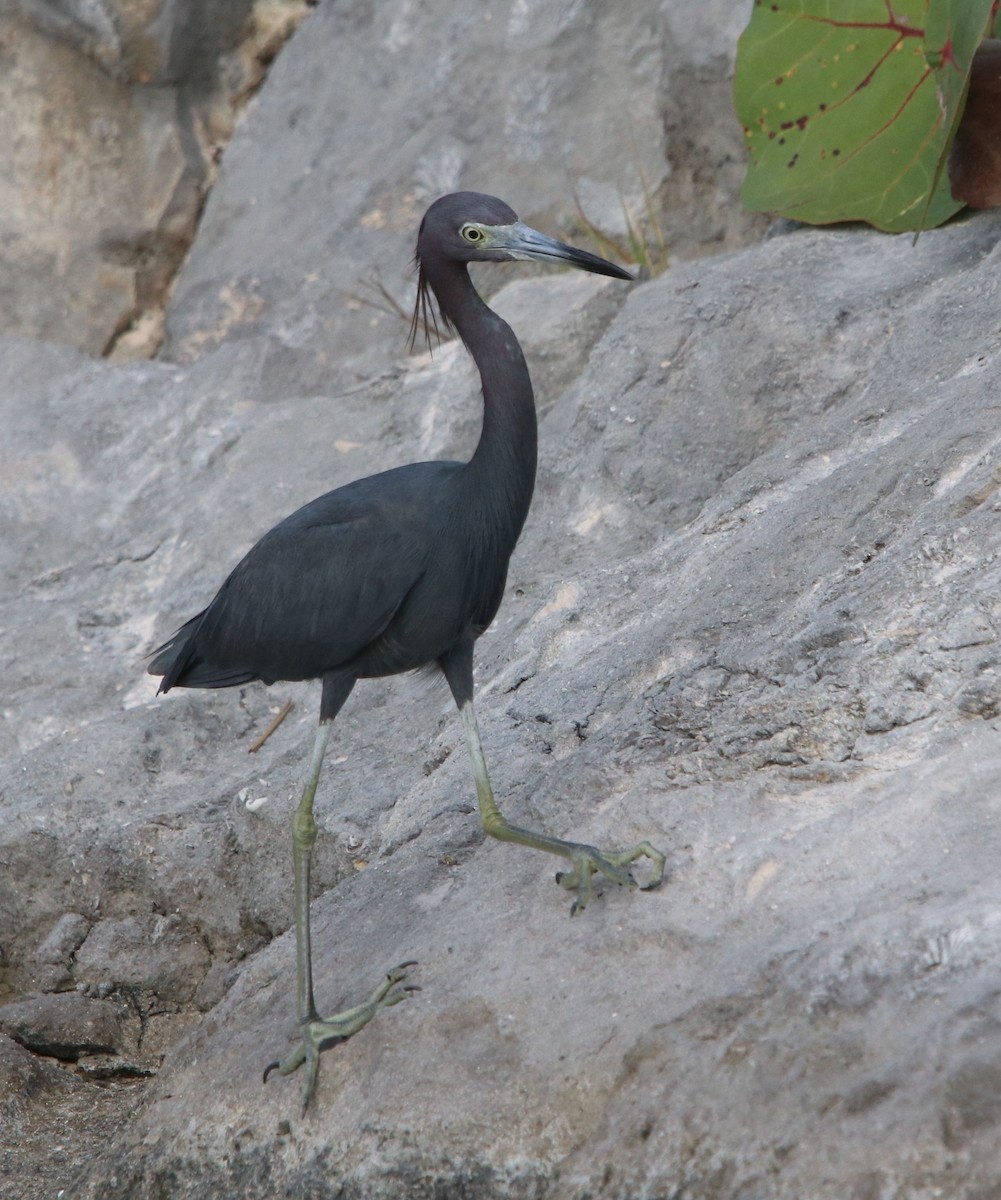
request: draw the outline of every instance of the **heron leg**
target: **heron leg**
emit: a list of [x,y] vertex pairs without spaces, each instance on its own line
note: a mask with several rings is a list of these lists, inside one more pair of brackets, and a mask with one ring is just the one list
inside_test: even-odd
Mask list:
[[407,969],[417,964],[409,961],[393,968],[363,1002],[326,1018],[318,1016],[313,989],[310,911],[311,856],[317,833],[313,807],[332,722],[330,718],[321,720],[315,739],[309,774],[292,822],[296,956],[297,1019],[301,1038],[300,1044],[285,1058],[270,1063],[264,1073],[264,1081],[275,1071],[282,1075],[289,1075],[305,1064],[302,1093],[304,1113],[316,1090],[320,1052],[342,1042],[366,1026],[379,1009],[397,1004],[419,989],[405,984]]
[[665,870],[665,856],[647,840],[622,851],[605,852],[587,844],[572,842],[522,828],[508,822],[497,806],[490,783],[471,697],[466,697],[459,704],[462,725],[475,779],[480,816],[485,832],[495,838],[562,856],[571,862],[571,871],[557,873],[556,880],[563,888],[576,893],[571,908],[571,917],[583,910],[591,897],[593,875],[600,873],[620,885],[636,887],[636,882],[626,867],[643,856],[653,863],[653,874],[642,890],[652,890],[662,883]]

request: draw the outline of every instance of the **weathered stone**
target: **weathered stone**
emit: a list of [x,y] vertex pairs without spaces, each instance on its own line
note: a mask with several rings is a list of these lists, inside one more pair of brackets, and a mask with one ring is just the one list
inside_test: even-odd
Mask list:
[[30,1053],[5,1033],[0,1032],[0,1109],[6,1122],[17,1123],[42,1092],[56,1090],[64,1085],[68,1089],[72,1086],[69,1077],[53,1065]]
[[46,992],[59,992],[71,987],[73,982],[73,962],[75,953],[90,929],[90,923],[77,913],[65,913],[56,923],[35,954],[34,969],[27,972],[26,984],[35,990]]
[[34,1200],[66,1193],[79,1164],[93,1157],[97,1148],[108,1142],[121,1131],[123,1093],[89,1083],[72,1072],[55,1064],[54,1060],[33,1054],[0,1032],[0,1195],[5,1200]]
[[[405,262],[421,202],[413,163],[466,121],[453,182],[495,189],[556,234],[564,187],[551,153],[504,181],[486,162],[512,117],[529,113],[511,63],[446,114],[407,76],[410,155],[359,184],[343,150],[369,141],[388,165],[395,143],[368,86],[395,83],[379,65],[433,61],[450,96],[472,41],[521,49],[527,70],[566,59],[596,75],[616,58],[612,24],[596,29],[602,62],[581,54],[580,9],[565,12],[569,41],[540,25],[540,59],[528,57],[529,9],[505,10],[502,39],[452,13],[438,60],[424,12],[402,5],[360,14],[330,5],[281,61],[240,130],[210,220],[180,287],[175,326],[193,361],[107,366],[54,347],[0,339],[3,462],[0,617],[4,646],[0,931],[6,983],[23,989],[64,913],[79,913],[93,928],[59,969],[99,998],[135,997],[163,1066],[130,1117],[134,1093],[90,1087],[0,1038],[16,1123],[0,1123],[0,1187],[83,1197],[491,1197],[825,1200],[939,1193],[971,1200],[997,1195],[999,1011],[997,647],[1001,588],[996,411],[999,219],[987,213],[909,241],[856,230],[802,231],[628,287],[602,280],[530,279],[496,298],[526,342],[539,383],[541,461],[536,499],[496,625],[477,645],[478,711],[497,795],[512,818],[604,845],[648,837],[669,851],[669,881],[649,895],[607,889],[573,922],[545,857],[483,840],[452,702],[417,679],[362,684],[339,716],[317,806],[320,834],[314,933],[318,1001],[329,1011],[359,999],[390,965],[415,957],[420,991],[324,1058],[315,1108],[301,1120],[297,1080],[259,1077],[295,1034],[288,827],[316,722],[317,688],[306,684],[157,698],[143,668],[149,648],[202,605],[259,532],[321,490],[402,461],[468,455],[480,426],[475,381],[458,345],[401,360],[402,322],[358,317],[359,344],[347,347],[335,292],[351,289],[359,262]],[[61,1176],[39,1174],[54,1126],[72,1133]],[[288,696],[294,714],[253,757],[245,751]],[[325,221],[381,215],[352,245]],[[343,39],[347,83],[332,81],[333,32]],[[590,81],[553,85],[552,99],[590,95]]]
[[131,916],[118,920],[104,920],[95,926],[77,953],[74,977],[82,985],[114,991],[125,985],[154,993],[161,1003],[177,1005],[190,1004],[209,966],[211,956],[183,920],[175,913],[168,917],[152,916],[144,920]]
[[92,354],[112,353],[118,361],[151,355],[163,340],[164,302],[175,273],[188,248],[219,150],[231,134],[235,111],[259,82],[274,53],[308,11],[308,0],[214,0],[210,3],[173,0],[21,0],[0,10],[0,103],[5,115],[0,138],[0,263],[5,281],[0,298],[0,331],[73,344]]
[[5,285],[0,296],[0,328],[7,332],[72,343],[99,354],[128,319],[164,286],[182,254],[198,211],[198,166],[186,152],[174,118],[175,96],[163,89],[131,90],[65,45],[50,41],[12,17],[0,17],[5,68],[0,73],[0,102],[6,115],[0,135],[0,239]]
[[[513,197],[524,220],[586,239],[592,227],[629,249],[629,221],[643,230],[649,259],[657,259],[665,229],[673,256],[743,244],[763,223],[734,207],[742,172],[743,136],[729,100],[732,57],[747,10],[718,0],[703,4],[697,18],[673,0],[650,0],[612,8],[598,1],[559,7],[491,1],[473,8],[439,1],[358,8],[323,2],[281,55],[247,122],[235,130],[223,171],[206,204],[198,248],[179,276],[168,316],[166,352],[180,361],[191,361],[228,338],[267,333],[264,369],[276,391],[292,369],[313,395],[329,390],[331,363],[364,376],[384,365],[386,345],[401,344],[406,334],[393,305],[408,307],[411,285],[407,273],[416,223],[427,203],[441,193],[466,188]],[[488,286],[499,287],[504,275],[486,271]]]
[[[577,315],[614,298],[614,282],[532,281],[497,299],[554,372],[562,391],[542,400],[540,489],[497,626],[478,649],[481,722],[498,793],[513,816],[606,843],[650,836],[670,849],[671,879],[658,894],[605,894],[571,923],[545,860],[480,840],[455,718],[445,695],[407,704],[408,680],[360,687],[340,719],[319,805],[321,846],[345,855],[315,907],[318,993],[325,1008],[352,1002],[392,963],[415,956],[423,992],[325,1059],[316,1113],[300,1125],[295,1081],[258,1080],[292,1028],[291,935],[259,949],[288,919],[287,820],[308,751],[317,698],[307,686],[153,699],[140,650],[194,609],[257,531],[321,488],[405,457],[462,455],[477,437],[474,383],[456,347],[331,403],[302,396],[274,405],[251,340],[183,368],[166,364],[82,372],[72,358],[33,368],[38,394],[59,379],[75,471],[42,458],[33,477],[77,504],[66,527],[36,522],[11,560],[32,584],[6,612],[30,661],[64,658],[77,638],[95,647],[61,689],[31,690],[6,725],[28,747],[3,785],[9,812],[4,856],[16,881],[44,839],[44,887],[0,903],[17,914],[12,967],[51,931],[54,910],[101,913],[73,970],[190,1009],[210,956],[219,964],[208,1017],[174,1052],[90,1191],[115,1174],[122,1196],[206,1188],[265,1196],[293,1174],[321,1195],[462,1190],[471,1195],[631,1195],[686,1186],[694,1196],[753,1194],[765,1162],[774,1195],[841,1197],[879,1174],[889,1188],[950,1179],[958,1145],[969,1187],[995,1186],[992,1118],[982,1079],[997,1055],[993,791],[1001,766],[988,702],[998,615],[990,373],[965,370],[992,339],[996,223],[987,216],[906,242],[858,232],[803,232],[636,286],[588,360],[544,345],[593,335]],[[180,915],[178,941],[143,959],[152,930],[149,899]],[[297,698],[294,715],[252,760],[245,748],[283,694]],[[20,456],[47,445],[45,406],[13,426]],[[86,954],[101,927],[133,930],[128,953]],[[211,1109],[181,1161],[169,1135]],[[94,531],[82,564],[46,575],[44,561],[70,562],[86,527]],[[129,442],[104,435],[121,411],[141,419]]]
[[90,922],[78,913],[67,913],[62,915],[37,950],[36,959],[40,964],[69,967],[77,950],[84,940],[90,928]]
[[[180,85],[203,94],[219,88],[220,60],[249,40],[262,42],[290,18],[297,24],[311,0],[13,0],[22,19],[47,36],[58,39],[89,56],[108,73],[126,83],[144,85]],[[261,27],[256,33],[250,29],[254,24]],[[292,30],[285,27],[282,39]]]
[[[254,139],[230,146],[218,196],[210,202],[200,253],[183,271],[168,321],[163,307],[239,110],[315,0],[14,0],[0,15],[6,59],[0,100],[7,114],[0,244],[10,303],[0,307],[0,331],[67,342],[120,362],[151,356],[167,334],[173,357],[189,361],[231,332],[257,326],[270,332],[268,368],[279,381],[289,350],[312,352],[312,390],[322,391],[330,360],[350,357],[365,372],[386,343],[386,317],[405,288],[400,269],[420,206],[437,193],[461,185],[518,193],[525,217],[591,230],[629,245],[631,228],[642,228],[649,263],[703,252],[742,243],[762,222],[733,210],[741,170],[742,134],[729,109],[730,65],[742,15],[719,1],[707,7],[704,23],[678,17],[670,0],[650,0],[613,15],[597,3],[553,13],[492,2],[474,14],[447,4],[381,7],[371,21],[337,4],[324,3],[297,44],[280,85],[261,98]],[[335,289],[314,268],[335,244],[346,282]],[[256,232],[252,217],[280,204],[287,215],[280,225]]]
[[119,1053],[126,1040],[124,1029],[127,1015],[120,1006],[105,1000],[90,998],[75,992],[54,994],[41,994],[0,1006],[0,1030],[34,1053],[73,1062],[86,1055]]

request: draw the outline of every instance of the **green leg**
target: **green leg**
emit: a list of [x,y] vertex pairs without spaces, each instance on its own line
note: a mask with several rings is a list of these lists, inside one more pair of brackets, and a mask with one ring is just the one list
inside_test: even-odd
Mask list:
[[597,871],[620,885],[636,887],[635,880],[625,868],[639,857],[647,857],[653,864],[653,875],[643,890],[655,889],[664,880],[665,856],[646,840],[624,851],[604,852],[590,845],[567,841],[514,826],[503,817],[495,801],[489,779],[472,701],[466,699],[460,706],[461,720],[475,779],[481,820],[486,833],[500,840],[519,844],[564,857],[570,861],[572,870],[556,874],[557,883],[568,890],[577,892],[571,908],[571,916],[583,910],[590,899],[593,876]]
[[310,871],[312,850],[316,839],[316,826],[313,814],[313,805],[328,740],[331,721],[320,722],[314,745],[309,776],[293,819],[293,856],[295,891],[297,1018],[301,1032],[301,1044],[283,1060],[271,1062],[264,1072],[265,1082],[273,1070],[284,1076],[290,1074],[306,1063],[306,1071],[303,1083],[303,1112],[307,1109],[315,1090],[321,1051],[347,1039],[366,1025],[380,1008],[392,1006],[407,998],[416,987],[402,985],[408,968],[416,964],[408,961],[391,970],[364,1002],[327,1018],[318,1017],[313,991],[310,916]]

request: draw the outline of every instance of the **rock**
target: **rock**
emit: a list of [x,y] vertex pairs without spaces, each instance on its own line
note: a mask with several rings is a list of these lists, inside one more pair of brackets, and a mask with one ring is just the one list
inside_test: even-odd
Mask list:
[[[681,258],[743,243],[763,222],[733,210],[742,170],[743,136],[729,109],[730,75],[742,14],[715,0],[700,21],[679,18],[667,0],[647,0],[611,20],[594,6],[532,15],[499,2],[467,14],[446,3],[380,10],[371,22],[332,2],[320,5],[273,88],[257,97],[254,137],[229,144],[238,114],[316,0],[18,0],[0,20],[7,59],[0,96],[7,113],[0,243],[9,301],[0,305],[0,332],[64,342],[119,362],[151,357],[167,337],[172,357],[186,361],[251,327],[269,331],[267,368],[279,384],[293,351],[313,393],[324,391],[330,361],[354,359],[356,373],[370,374],[397,319],[396,306],[408,287],[401,270],[420,210],[435,195],[462,185],[519,193],[524,216],[629,244],[634,229],[647,241],[642,258],[662,263],[668,251]],[[210,190],[199,252],[182,271],[168,318],[166,303]],[[335,247],[344,272],[336,288],[315,268]],[[627,135],[604,119],[610,109],[621,112]],[[271,228],[265,214],[279,206],[286,218]],[[213,188],[224,148],[228,167]]]
[[218,153],[230,136],[235,115],[281,43],[308,12],[308,0],[219,0],[194,5],[165,0],[22,0],[0,18],[5,67],[0,74],[0,102],[6,115],[0,138],[0,152],[5,168],[0,184],[0,258],[5,280],[0,306],[0,331],[68,343],[94,355],[108,353],[121,360],[150,356],[163,338],[165,296],[192,237]]
[[[646,8],[595,29],[598,57],[580,55],[587,7],[544,18],[535,58],[517,11],[486,6],[470,27],[455,10],[431,42],[432,9],[378,8],[364,22],[331,4],[289,45],[241,127],[168,322],[178,360],[108,365],[56,346],[0,338],[3,469],[0,615],[7,697],[0,726],[2,982],[17,995],[47,963],[85,1000],[136,1004],[144,1070],[163,1065],[149,1083],[109,1076],[102,1089],[0,1038],[14,1121],[0,1124],[0,1186],[18,1196],[130,1197],[412,1196],[821,1200],[938,1193],[972,1200],[999,1192],[998,1133],[998,722],[997,217],[986,213],[908,241],[854,229],[797,231],[627,287],[600,280],[524,279],[496,298],[526,341],[541,388],[538,492],[496,625],[477,645],[477,707],[497,796],[511,818],[606,845],[648,837],[669,852],[669,878],[657,893],[602,892],[573,922],[546,858],[483,839],[452,701],[419,679],[360,685],[338,719],[321,788],[314,930],[318,1002],[328,1011],[359,1000],[392,965],[414,957],[420,991],[324,1058],[315,1108],[301,1119],[297,1079],[260,1077],[295,1034],[288,827],[316,723],[317,688],[303,684],[157,697],[143,666],[151,647],[200,607],[260,531],[321,490],[399,462],[469,454],[480,425],[475,383],[456,343],[402,360],[396,319],[343,316],[336,303],[361,263],[406,261],[424,180],[413,163],[456,163],[453,181],[495,188],[556,234],[566,190],[552,142],[555,116],[617,92],[598,79],[632,47],[642,88],[662,74],[636,31]],[[533,109],[517,86],[565,57],[591,76],[553,86],[539,137],[547,152],[492,185],[488,157]],[[402,157],[369,87],[388,85],[411,119]],[[613,184],[626,152],[621,130],[588,117]],[[709,16],[688,31],[695,74],[714,64]],[[440,90],[387,66],[421,53],[439,67]],[[436,105],[477,62],[483,83],[456,106]],[[255,755],[246,752],[287,697],[294,712]],[[349,148],[381,153],[384,169],[355,179]],[[68,1130],[58,1166],[44,1165],[54,1129]],[[499,43],[509,52],[493,78],[481,62]],[[347,60],[343,79],[330,69],[334,33]],[[653,31],[683,25],[667,5]]]
[[[593,230],[629,250],[629,221],[642,230],[654,258],[664,231],[685,256],[741,244],[765,223],[735,211],[743,163],[743,137],[729,98],[733,53],[746,13],[718,0],[703,5],[697,20],[669,0],[645,0],[614,11],[597,4],[531,9],[493,0],[472,10],[440,0],[420,5],[381,5],[362,21],[350,6],[323,2],[288,46],[227,149],[225,168],[207,202],[195,254],[179,276],[168,315],[166,353],[190,362],[224,340],[266,333],[264,372],[277,393],[291,369],[313,395],[328,391],[331,362],[363,377],[384,368],[386,346],[401,347],[406,334],[398,309],[409,309],[412,284],[406,271],[413,249],[415,226],[427,204],[439,194],[465,188],[517,198],[519,215],[530,223],[589,240]],[[491,291],[508,277],[490,270],[484,276]]]
[[67,1194],[67,1186],[81,1163],[94,1155],[96,1147],[109,1142],[117,1133],[121,1123],[123,1093],[90,1083],[46,1058],[36,1056],[0,1032],[0,1196],[7,1200]]
[[[76,861],[81,875],[50,869],[12,944],[16,964],[50,904],[85,914],[99,879],[100,921],[75,956],[93,984],[139,982],[148,1002],[209,1014],[170,1051],[143,1104],[79,1194],[149,1196],[169,1178],[175,1193],[272,1194],[294,1177],[320,1196],[346,1188],[371,1196],[465,1188],[465,1194],[637,1195],[686,1186],[691,1194],[860,1195],[875,1186],[913,1191],[917,1177],[954,1190],[959,1146],[964,1187],[997,1185],[988,1077],[997,1056],[993,783],[1001,769],[990,705],[968,699],[991,675],[997,618],[991,376],[964,368],[991,343],[995,219],[986,215],[907,242],[855,231],[800,232],[636,286],[587,359],[562,344],[593,337],[575,315],[605,295],[532,280],[496,302],[515,319],[532,304],[532,338],[551,329],[565,388],[543,405],[540,489],[498,623],[478,649],[479,712],[496,788],[512,817],[605,843],[649,836],[669,849],[670,881],[656,894],[605,893],[572,923],[546,861],[480,839],[452,705],[405,680],[359,688],[340,720],[319,806],[323,845],[349,856],[314,906],[318,993],[325,1009],[353,1002],[392,964],[414,956],[422,992],[325,1058],[315,1113],[299,1121],[295,1080],[260,1081],[260,1068],[290,1043],[292,934],[268,941],[288,921],[287,820],[309,746],[317,699],[308,687],[154,698],[139,676],[141,647],[192,611],[253,534],[302,498],[419,448],[427,457],[464,453],[477,434],[469,369],[452,348],[329,404],[307,396],[273,405],[252,359],[223,347],[191,365],[141,368],[143,408],[132,406],[140,368],[105,369],[102,384],[61,386],[61,395],[85,397],[91,438],[121,405],[166,432],[142,455],[143,430],[78,463],[76,518],[97,531],[88,567],[48,577],[25,593],[21,651],[42,660],[59,627],[95,642],[104,664],[44,696],[60,736],[40,731],[4,788],[12,815],[3,856],[20,879],[20,848],[57,826],[46,861]],[[298,700],[293,716],[252,760],[244,749],[284,693]],[[117,927],[136,934],[101,970],[87,964],[87,943]],[[179,917],[163,955],[153,954],[149,897]],[[22,451],[44,442],[45,410],[15,430]],[[25,738],[44,697],[28,692],[11,732]],[[204,1002],[192,991],[210,959],[221,969]],[[38,548],[13,559],[38,577]],[[114,553],[144,536],[154,552]],[[79,774],[71,794],[43,783]],[[136,487],[116,472],[133,456]]]
[[0,1031],[36,1054],[73,1062],[86,1055],[119,1053],[125,1043],[125,1015],[119,1006],[106,1000],[92,999],[75,992],[57,994],[41,994],[0,1007]]
[[35,954],[36,970],[30,981],[32,985],[42,991],[57,992],[71,985],[73,960],[77,950],[89,933],[90,923],[78,913],[65,913],[60,917]]
[[47,965],[69,966],[77,950],[84,940],[90,928],[90,923],[78,913],[65,913],[57,922],[38,949],[36,956],[38,962]]
[[[6,47],[6,67],[0,75],[0,100],[6,113],[0,151],[6,166],[0,186],[0,235],[6,282],[0,307],[0,328],[9,333],[69,342],[97,355],[172,273],[197,215],[199,173],[187,154],[173,118],[176,100],[166,89],[132,91],[68,47],[44,38],[15,17],[0,17],[0,34]],[[89,171],[77,170],[80,159],[89,159]]]
[[234,48],[255,0],[209,0],[196,6],[176,0],[19,0],[20,15],[41,32],[54,36],[88,55],[110,75],[131,84],[176,85],[196,78],[204,86],[217,68],[218,56]]
[[77,953],[74,977],[79,984],[111,993],[125,986],[155,993],[158,1005],[182,1006],[191,1003],[209,968],[210,954],[189,929],[180,914],[173,913],[169,916],[153,916],[145,920],[130,916],[120,920],[103,920],[95,926]]

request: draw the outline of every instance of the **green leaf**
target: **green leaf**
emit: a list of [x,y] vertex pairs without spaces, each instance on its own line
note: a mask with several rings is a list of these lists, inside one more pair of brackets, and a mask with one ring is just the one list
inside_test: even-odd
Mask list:
[[770,211],[814,224],[861,219],[889,232],[937,226],[962,206],[951,196],[944,164],[962,109],[972,57],[995,11],[993,0],[756,0],[750,24],[739,42],[735,88],[736,108],[747,138],[749,165],[741,198],[751,211]]

